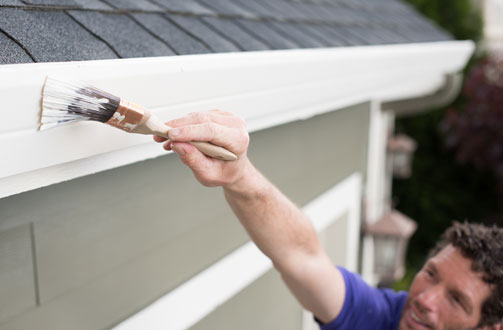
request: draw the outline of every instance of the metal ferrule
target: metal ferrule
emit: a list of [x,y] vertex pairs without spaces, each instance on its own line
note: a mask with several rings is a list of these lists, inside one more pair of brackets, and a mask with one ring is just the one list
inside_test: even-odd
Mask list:
[[149,113],[146,109],[134,103],[121,99],[119,105],[117,109],[110,119],[105,123],[125,131],[130,132],[134,131],[136,127],[146,121]]

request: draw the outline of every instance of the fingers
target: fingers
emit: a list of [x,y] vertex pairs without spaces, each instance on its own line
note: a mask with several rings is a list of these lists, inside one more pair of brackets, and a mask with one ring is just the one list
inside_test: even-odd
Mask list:
[[167,140],[166,138],[154,135],[153,137],[154,141],[159,143],[162,142],[166,141]]
[[235,153],[241,153],[245,151],[248,145],[249,141],[248,133],[242,128],[229,127],[211,122],[206,122],[199,124],[189,125],[172,129],[168,133],[170,140],[176,142],[203,141],[207,141],[216,145],[221,146]]
[[[173,127],[180,127],[190,125],[200,124],[205,123],[214,123],[219,124],[225,127],[229,127],[242,128],[244,129],[245,125],[242,119],[231,112],[219,110],[209,110],[211,111],[203,112],[191,113],[183,117],[167,122],[166,121],[166,125]],[[166,141],[167,139],[163,137],[158,136],[154,136],[153,138],[155,142],[161,143]],[[206,127],[205,130],[207,134],[211,132],[211,128]],[[182,138],[180,141],[189,141]]]
[[[169,140],[167,141],[163,144],[163,148],[168,151],[172,150],[172,145],[171,147],[172,141]],[[160,140],[159,142],[161,142]]]
[[220,180],[215,180],[215,171],[214,162],[220,162],[220,161],[207,157],[198,150],[193,146],[189,144],[185,143],[175,143],[173,142],[171,146],[172,150],[177,153],[181,161],[192,170],[199,182],[206,186],[216,186],[220,184]]
[[185,143],[172,143],[171,147],[173,151],[178,154],[182,162],[194,171],[200,170],[203,165],[201,164],[206,164],[208,161],[207,157],[206,157],[194,147],[189,144]]

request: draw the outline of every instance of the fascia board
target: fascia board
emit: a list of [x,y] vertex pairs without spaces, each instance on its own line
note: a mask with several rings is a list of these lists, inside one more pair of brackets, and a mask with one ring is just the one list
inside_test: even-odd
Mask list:
[[249,130],[254,131],[309,117],[361,102],[372,100],[390,101],[429,94],[442,86],[445,75],[462,70],[472,53],[475,45],[470,41],[447,42],[378,46],[254,52],[76,62],[0,65],[0,112],[4,120],[0,122],[0,148],[3,156],[0,165],[0,198],[14,194],[165,154],[161,147],[152,143],[151,137],[125,133],[100,123],[85,122],[75,123],[41,132],[37,130],[39,117],[42,87],[47,76],[51,75],[66,79],[84,81],[149,108],[165,121],[190,112],[216,108],[230,110],[240,115],[247,121]]

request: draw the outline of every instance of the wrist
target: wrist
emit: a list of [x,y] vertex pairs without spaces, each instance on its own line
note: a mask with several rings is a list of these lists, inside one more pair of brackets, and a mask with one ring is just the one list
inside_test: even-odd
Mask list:
[[260,172],[255,168],[251,162],[247,159],[240,174],[238,178],[223,187],[226,194],[231,194],[237,197],[249,198],[256,194],[261,188],[262,181],[262,176]]

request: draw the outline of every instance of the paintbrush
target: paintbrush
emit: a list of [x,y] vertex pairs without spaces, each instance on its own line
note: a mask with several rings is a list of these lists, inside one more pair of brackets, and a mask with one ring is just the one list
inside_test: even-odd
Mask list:
[[[49,128],[76,121],[98,121],[113,126],[129,133],[133,133],[157,135],[169,139],[168,132],[171,128],[163,123],[149,110],[92,86],[75,82],[62,81],[49,76],[43,89],[42,108],[40,130]],[[237,156],[225,148],[206,142],[189,142],[204,154],[211,157],[223,160],[236,160]]]

